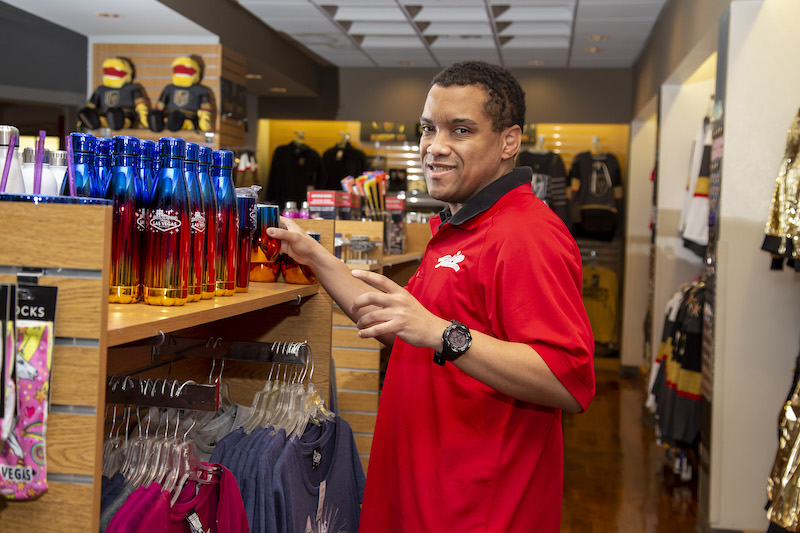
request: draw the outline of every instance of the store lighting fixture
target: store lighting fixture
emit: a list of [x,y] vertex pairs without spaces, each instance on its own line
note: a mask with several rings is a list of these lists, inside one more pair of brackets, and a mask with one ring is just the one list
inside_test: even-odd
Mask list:
[[595,54],[593,53],[598,53],[602,51],[602,49],[600,48],[594,47],[590,47],[585,49],[585,52]]
[[245,74],[245,78],[248,79],[256,80],[260,80],[264,77],[260,74],[249,73]]
[[529,67],[530,66],[541,66],[545,64],[545,61],[541,60],[532,60],[528,62]]
[[269,92],[274,93],[278,93],[282,94],[287,92],[287,89],[282,87],[270,87],[269,90]]
[[109,13],[101,12],[96,14],[98,17],[107,18],[120,18],[120,15],[115,13]]
[[602,35],[596,34],[598,35],[590,35],[588,38],[589,41],[604,41],[608,38],[606,35]]

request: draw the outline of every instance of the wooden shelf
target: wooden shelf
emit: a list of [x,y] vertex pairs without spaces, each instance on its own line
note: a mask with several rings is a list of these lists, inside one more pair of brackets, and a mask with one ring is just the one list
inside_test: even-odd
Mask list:
[[402,254],[395,254],[383,255],[382,267],[389,268],[393,266],[407,263],[421,260],[424,252],[413,252]]
[[345,262],[350,269],[355,270],[380,271],[383,266],[380,262],[368,263]]
[[168,333],[208,323],[273,306],[293,301],[300,297],[310,296],[319,293],[320,285],[296,285],[279,282],[274,283],[251,283],[248,292],[235,294],[229,297],[217,297],[176,307],[151,306],[141,303],[131,305],[109,304],[108,327],[108,347],[116,346],[156,336],[159,331]]

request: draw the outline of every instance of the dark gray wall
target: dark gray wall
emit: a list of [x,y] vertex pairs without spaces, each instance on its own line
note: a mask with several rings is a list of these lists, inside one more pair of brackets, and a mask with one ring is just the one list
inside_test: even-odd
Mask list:
[[633,111],[634,117],[657,95],[661,86],[678,67],[681,62],[688,56],[698,43],[707,37],[710,32],[718,31],[720,17],[730,6],[731,0],[670,0],[663,10],[655,26],[645,47],[634,65],[633,72],[634,85],[633,94]]
[[318,72],[320,77],[320,88],[318,97],[302,98],[277,96],[273,97],[262,96],[258,98],[258,118],[293,120],[291,119],[337,120],[337,112],[339,108],[339,70],[334,67],[320,67]]
[[[527,122],[560,123],[628,123],[631,119],[631,96],[632,78],[630,69],[520,69],[513,72],[526,92]],[[440,69],[383,69],[351,68],[340,70],[340,105],[336,119],[363,121],[377,120],[398,121],[416,121],[422,110],[429,82]]]
[[[87,77],[87,39],[83,36],[57,25],[39,18],[0,1],[0,33],[3,37],[4,53],[0,54],[0,86],[5,86],[80,94],[85,100]],[[5,96],[0,91],[0,100]],[[30,95],[35,98],[35,91]]]

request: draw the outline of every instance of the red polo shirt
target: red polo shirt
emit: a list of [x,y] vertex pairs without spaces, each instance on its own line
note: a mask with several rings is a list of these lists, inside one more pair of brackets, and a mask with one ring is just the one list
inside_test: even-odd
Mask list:
[[[409,345],[399,339],[395,340],[381,396],[359,529],[360,533],[460,531],[465,532],[558,532],[560,525],[563,477],[563,442],[560,410],[516,400],[479,382],[449,363],[442,367],[432,362],[433,351]],[[522,166],[492,183],[439,227],[438,216],[432,223],[433,234],[419,268],[407,288],[429,311],[444,319],[461,321],[470,328],[506,341],[527,343],[538,352],[555,375],[585,410],[594,394],[593,338],[582,300],[581,259],[576,243],[560,219],[532,193],[530,169]]]

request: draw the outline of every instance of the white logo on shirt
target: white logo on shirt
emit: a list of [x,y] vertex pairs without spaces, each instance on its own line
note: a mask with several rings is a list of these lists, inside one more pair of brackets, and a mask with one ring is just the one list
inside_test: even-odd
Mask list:
[[466,258],[461,252],[460,250],[454,255],[446,255],[438,259],[438,262],[435,268],[440,268],[438,267],[443,266],[451,268],[455,271],[459,271],[460,267],[458,263],[462,262]]

